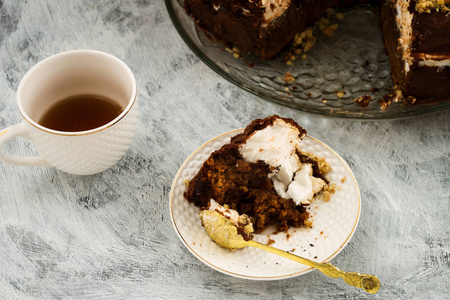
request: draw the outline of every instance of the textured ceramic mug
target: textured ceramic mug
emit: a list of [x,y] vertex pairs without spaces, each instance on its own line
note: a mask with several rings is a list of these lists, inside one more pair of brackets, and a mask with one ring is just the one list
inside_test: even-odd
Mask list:
[[[17,102],[19,110],[23,118],[23,122],[0,131],[0,160],[13,165],[53,167],[72,174],[87,175],[104,171],[116,163],[125,153],[133,139],[138,118],[138,112],[136,94],[136,82],[134,76],[128,66],[116,57],[102,52],[87,50],[75,50],[54,55],[42,61],[29,70],[20,82],[17,93]],[[49,129],[38,124],[38,120],[47,109],[57,101],[76,95],[85,95],[87,94],[101,96],[115,100],[124,108],[121,114],[110,122],[100,127],[90,130],[78,132],[66,132]],[[22,137],[30,140],[41,156],[33,157],[22,157],[6,155],[2,150],[3,144],[14,137]]]

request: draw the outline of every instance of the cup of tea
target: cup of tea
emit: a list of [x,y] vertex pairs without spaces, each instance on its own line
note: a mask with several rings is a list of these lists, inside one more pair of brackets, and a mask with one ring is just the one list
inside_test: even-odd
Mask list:
[[[125,63],[110,54],[89,50],[76,50],[57,54],[41,61],[29,70],[20,82],[17,92],[17,102],[23,121],[0,131],[0,161],[19,166],[32,166],[53,167],[68,173],[80,175],[88,175],[104,171],[116,163],[125,153],[132,142],[138,119],[137,91],[134,75]],[[2,151],[2,146],[14,137],[21,137],[30,140],[40,156],[32,157],[11,156]]]

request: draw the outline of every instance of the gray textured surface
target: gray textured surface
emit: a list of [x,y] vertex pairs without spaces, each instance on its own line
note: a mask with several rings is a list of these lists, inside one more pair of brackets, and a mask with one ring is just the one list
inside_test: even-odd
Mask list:
[[[53,169],[18,167],[0,164],[0,299],[56,299],[60,298],[135,299],[157,298],[238,299],[273,298],[284,299],[322,298],[387,299],[446,299],[450,288],[450,111],[399,121],[365,123],[318,118],[265,102],[225,81],[197,59],[184,44],[173,27],[161,0],[100,1],[76,0],[14,1],[0,1],[0,128],[19,123],[20,117],[15,101],[15,91],[21,78],[32,65],[52,54],[71,49],[94,49],[108,52],[124,60],[135,73],[138,83],[141,118],[134,143],[123,159],[111,169],[98,175],[85,177],[71,176]],[[228,277],[205,266],[185,249],[172,228],[168,206],[171,181],[185,158],[202,143],[224,132],[244,126],[255,118],[275,114],[295,118],[313,136],[328,144],[346,159],[359,182],[363,204],[359,226],[350,244],[332,261],[343,269],[377,274],[384,285],[374,297],[315,272],[289,280],[257,282]],[[33,154],[32,147],[26,142],[15,140],[4,147],[12,154]]]

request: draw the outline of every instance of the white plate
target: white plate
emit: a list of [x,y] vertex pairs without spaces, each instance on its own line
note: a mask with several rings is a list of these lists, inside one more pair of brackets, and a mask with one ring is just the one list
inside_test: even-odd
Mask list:
[[[258,280],[275,280],[298,276],[308,272],[313,269],[303,265],[256,248],[249,247],[233,252],[219,246],[212,241],[206,233],[198,216],[199,209],[184,198],[183,194],[187,189],[185,182],[193,178],[211,153],[230,141],[231,137],[244,131],[239,129],[221,135],[207,142],[189,156],[178,171],[173,182],[170,195],[170,214],[176,232],[186,247],[201,261],[210,267],[218,271],[234,277]],[[301,143],[302,150],[326,159],[333,169],[327,176],[331,183],[335,183],[340,188],[332,196],[329,202],[318,200],[312,203],[309,211],[314,222],[312,228],[291,228],[288,234],[284,233],[272,234],[276,227],[270,227],[261,234],[255,234],[254,240],[263,243],[267,243],[269,238],[275,241],[271,246],[320,262],[330,261],[334,257],[346,246],[355,230],[360,216],[361,204],[359,191],[356,180],[348,166],[340,156],[323,143],[311,137],[307,136]]]

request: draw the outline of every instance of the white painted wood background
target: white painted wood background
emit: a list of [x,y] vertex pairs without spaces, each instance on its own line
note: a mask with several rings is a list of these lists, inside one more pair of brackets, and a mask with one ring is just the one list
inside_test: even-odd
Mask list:
[[[141,118],[134,144],[117,165],[101,174],[83,177],[68,175],[53,169],[16,167],[0,163],[0,299],[340,299],[447,299],[450,288],[450,110],[400,121],[354,122],[309,116],[262,100],[241,90],[214,73],[187,48],[172,25],[162,0],[74,0],[0,1],[0,129],[21,122],[15,99],[15,92],[21,78],[32,65],[53,54],[71,49],[94,49],[108,52],[124,60],[134,72],[138,82]],[[359,226],[349,245],[332,261],[342,269],[377,274],[383,283],[380,292],[373,297],[316,271],[290,280],[258,282],[232,278],[206,267],[185,249],[173,230],[169,216],[168,199],[171,182],[179,167],[188,155],[204,142],[222,133],[244,126],[254,119],[274,114],[293,118],[306,128],[310,134],[329,145],[346,159],[359,182],[363,204]],[[34,154],[29,143],[17,140],[6,145],[5,150],[12,154]]]

